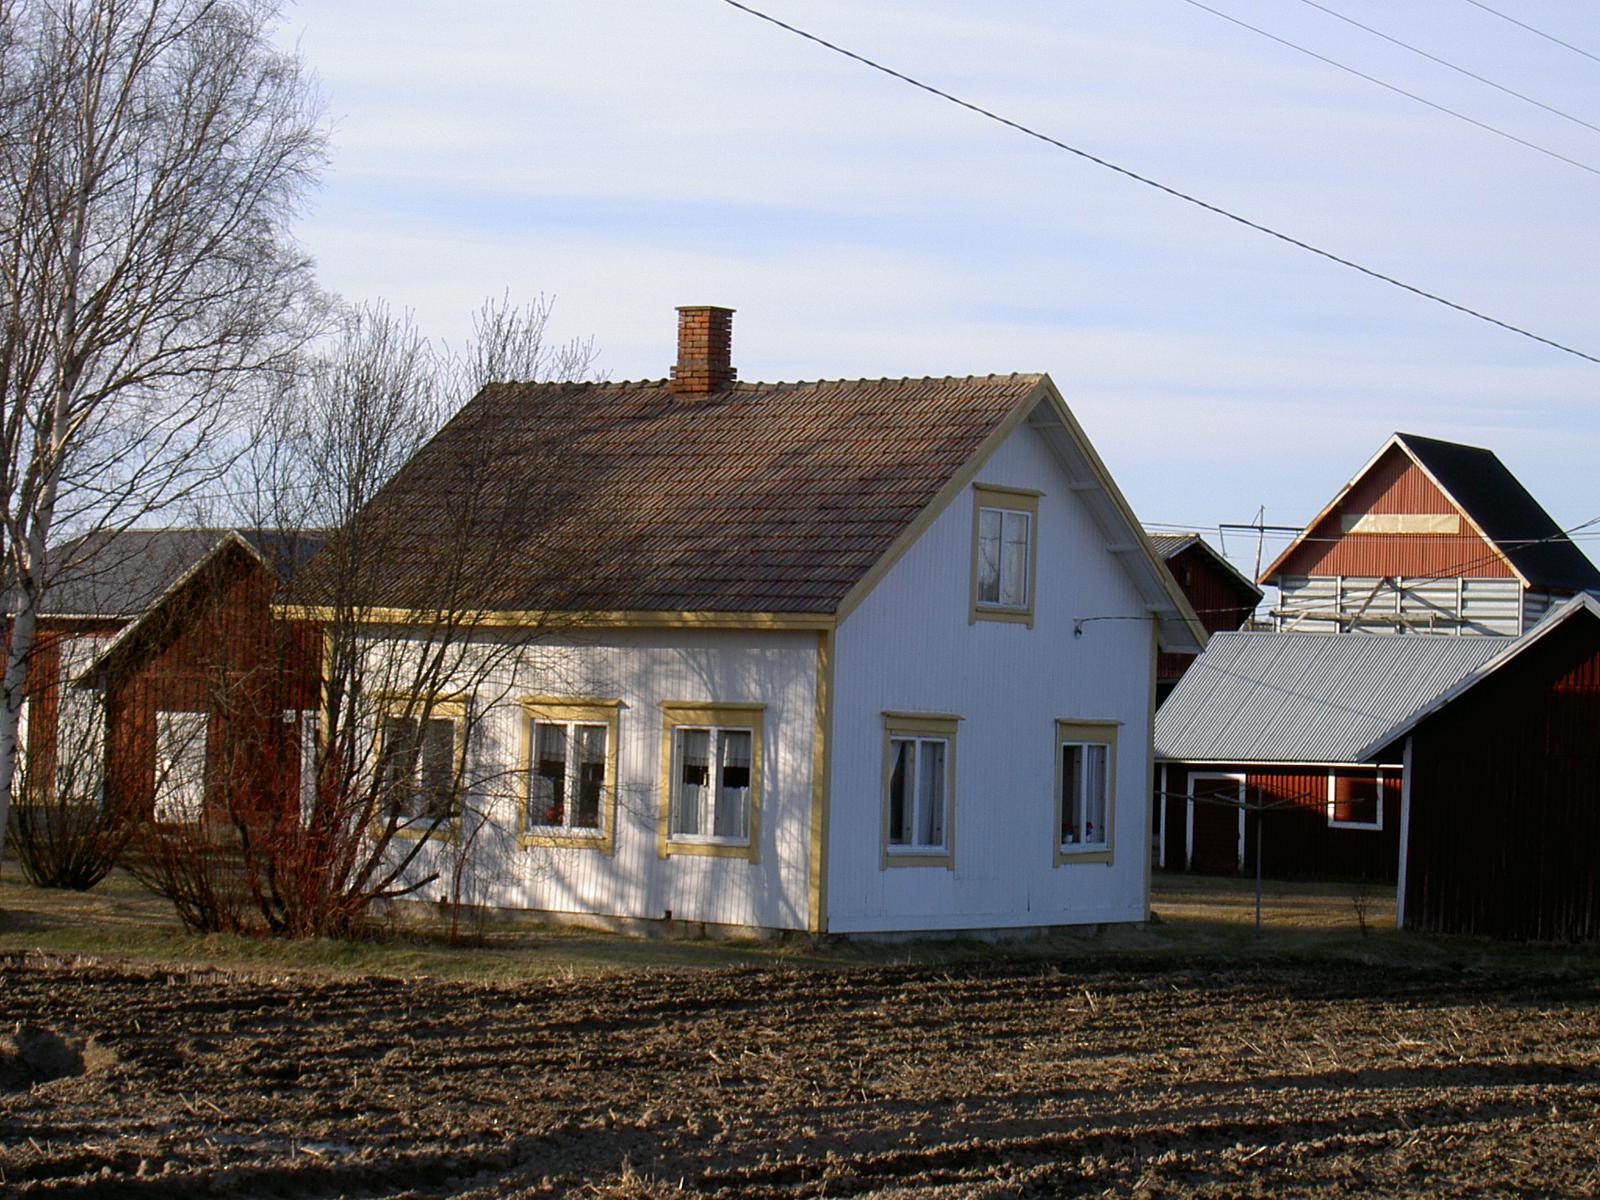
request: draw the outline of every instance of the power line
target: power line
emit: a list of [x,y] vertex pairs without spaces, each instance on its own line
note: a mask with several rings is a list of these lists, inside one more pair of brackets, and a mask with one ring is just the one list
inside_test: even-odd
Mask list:
[[1596,132],[1600,132],[1600,126],[1511,88],[1411,44],[1382,32],[1315,0],[1300,0],[1305,4],[1394,45],[1543,110]]
[[1600,366],[1600,357],[1535,333],[1370,268],[1123,167],[844,48],[736,0],[722,0],[726,4],[820,46],[1004,126],[1265,235],[1442,306]]
[[1600,168],[1562,154],[1397,86],[1242,20],[1198,0],[1184,0],[1184,2],[1256,34],[1390,91],[1501,137],[1600,177]]
[[1599,63],[1600,57],[1583,49],[1513,17],[1477,0],[1465,0],[1466,3],[1571,51]]

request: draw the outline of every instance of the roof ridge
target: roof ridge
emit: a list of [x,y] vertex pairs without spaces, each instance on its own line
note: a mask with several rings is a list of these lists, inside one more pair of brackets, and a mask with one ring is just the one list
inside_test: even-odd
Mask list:
[[[717,390],[721,392],[761,389],[846,384],[927,383],[943,383],[973,381],[1006,381],[1043,378],[1046,373],[1038,371],[1016,371],[913,376],[907,375],[896,376],[820,377],[812,379],[778,380],[736,380]],[[671,381],[666,378],[615,380],[495,380],[484,385],[484,390],[491,388],[615,388],[664,387]]]

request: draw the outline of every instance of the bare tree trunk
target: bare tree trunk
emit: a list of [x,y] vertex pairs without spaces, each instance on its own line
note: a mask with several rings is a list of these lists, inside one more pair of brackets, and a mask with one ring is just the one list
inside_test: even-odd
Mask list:
[[19,723],[30,685],[30,664],[53,588],[75,568],[53,552],[61,536],[125,528],[217,480],[235,451],[229,435],[240,404],[268,373],[287,367],[311,290],[307,264],[287,233],[287,224],[321,159],[323,142],[311,93],[295,59],[272,48],[267,36],[277,12],[271,0],[58,0],[48,4],[0,0],[0,547],[7,622],[0,702],[0,851],[15,793]]

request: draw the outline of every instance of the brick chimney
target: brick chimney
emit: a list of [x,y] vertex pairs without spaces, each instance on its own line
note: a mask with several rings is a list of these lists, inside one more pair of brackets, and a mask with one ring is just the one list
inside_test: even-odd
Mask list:
[[714,306],[678,306],[678,362],[672,367],[669,387],[673,394],[684,397],[703,396],[724,389],[736,380],[736,371],[731,365],[731,326],[734,309]]

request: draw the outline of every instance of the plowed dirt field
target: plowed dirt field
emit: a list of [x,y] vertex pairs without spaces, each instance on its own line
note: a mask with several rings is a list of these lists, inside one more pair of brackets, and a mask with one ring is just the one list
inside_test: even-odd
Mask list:
[[187,973],[13,955],[0,972],[0,1195],[130,1197],[743,1196],[1311,1196],[1356,1195],[1592,1196],[1600,1191],[1600,986],[1591,980],[1338,965],[1006,962],[976,966],[648,973],[513,985]]

